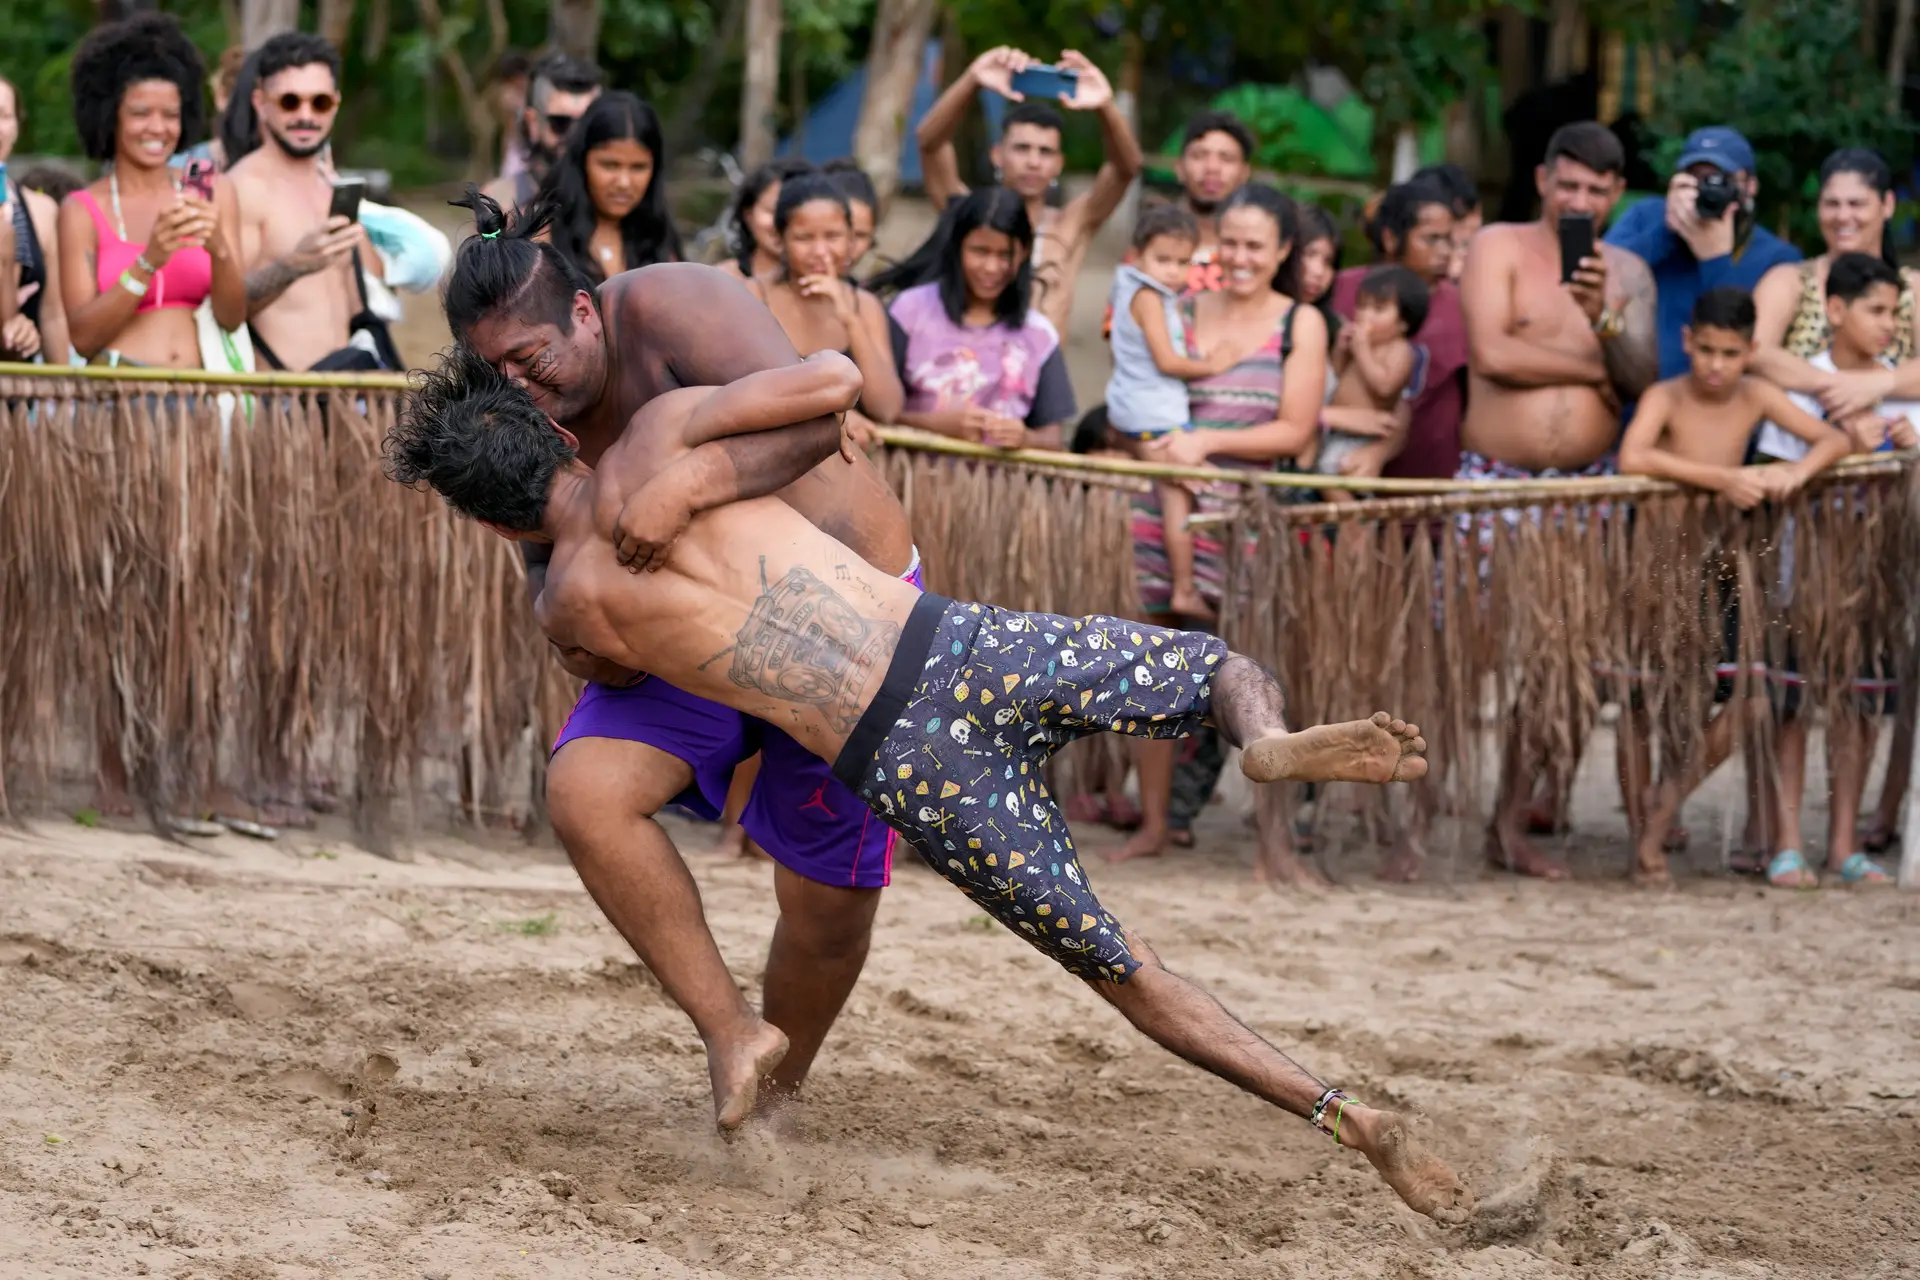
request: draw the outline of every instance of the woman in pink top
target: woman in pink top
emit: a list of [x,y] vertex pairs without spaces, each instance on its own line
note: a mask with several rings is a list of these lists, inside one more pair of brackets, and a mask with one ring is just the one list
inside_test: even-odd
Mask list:
[[204,133],[203,63],[174,18],[157,14],[145,14],[94,30],[81,45],[71,65],[77,131],[88,156],[106,163],[106,176],[66,199],[60,211],[61,280],[72,346],[92,362],[191,368],[202,364],[193,310],[211,296],[214,316],[223,329],[236,330],[246,319],[245,279],[233,238],[238,219],[235,194],[224,178],[212,178],[211,199],[183,189],[169,161],[175,152]]

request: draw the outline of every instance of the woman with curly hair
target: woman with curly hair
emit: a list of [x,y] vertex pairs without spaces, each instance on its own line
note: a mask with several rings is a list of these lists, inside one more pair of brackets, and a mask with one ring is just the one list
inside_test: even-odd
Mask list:
[[105,175],[63,202],[59,216],[60,272],[72,346],[92,362],[192,368],[202,363],[194,310],[209,297],[221,328],[236,330],[246,319],[245,280],[235,241],[239,213],[233,189],[222,176],[211,178],[211,197],[182,187],[182,177],[168,165],[174,153],[204,135],[203,60],[173,17],[143,14],[96,29],[83,41],[72,62],[72,92],[77,130],[86,155],[104,164]]
[[622,271],[681,259],[681,244],[667,207],[663,170],[663,140],[659,118],[648,104],[628,92],[608,92],[598,97],[567,134],[564,154],[547,176],[538,200],[553,209],[550,240],[596,284]]

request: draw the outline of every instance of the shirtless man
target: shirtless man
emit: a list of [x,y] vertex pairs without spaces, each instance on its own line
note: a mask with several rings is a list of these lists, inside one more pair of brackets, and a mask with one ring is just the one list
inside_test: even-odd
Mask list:
[[[563,666],[590,683],[555,746],[546,788],[550,818],[591,895],[696,1026],[707,1046],[719,1124],[730,1129],[753,1109],[767,1045],[783,1042],[787,1052],[766,1082],[780,1096],[795,1094],[863,967],[879,893],[890,877],[891,835],[817,760],[787,738],[712,702],[580,652],[561,652]],[[505,226],[498,204],[472,195],[478,233],[462,243],[445,290],[452,333],[517,383],[578,440],[581,457],[595,462],[647,402],[682,385],[718,384],[799,359],[777,322],[744,288],[707,267],[672,263],[617,275],[593,292],[569,260],[543,241],[538,221]],[[713,443],[693,452],[680,470],[659,541],[669,541],[681,512],[775,492],[800,513],[889,571],[906,575],[918,567],[903,512],[891,491],[866,462],[816,467],[840,438],[837,423],[829,419]],[[705,817],[718,817],[735,765],[764,746],[766,760],[742,820],[749,834],[772,854],[779,914],[765,970],[762,1019],[740,995],[706,927],[695,883],[654,815],[675,800]],[[537,600],[545,575],[545,547],[527,545],[529,588]]]
[[259,50],[258,80],[252,99],[263,143],[234,165],[229,174],[239,196],[241,255],[246,266],[249,314],[255,351],[272,367],[300,371],[323,366],[332,370],[376,369],[380,362],[369,352],[349,347],[350,321],[363,307],[352,258],[357,248],[364,271],[378,275],[381,262],[358,225],[343,217],[328,218],[333,189],[321,163],[338,107],[339,54],[320,36],[290,31],[270,38]]
[[1054,748],[1091,731],[1178,737],[1210,716],[1244,750],[1243,767],[1253,780],[1309,779],[1384,782],[1425,773],[1417,728],[1386,717],[1289,733],[1281,721],[1282,695],[1272,675],[1212,637],[1101,617],[1075,620],[957,603],[924,592],[869,564],[777,499],[744,500],[698,513],[666,547],[649,572],[630,572],[615,549],[658,507],[683,507],[677,472],[701,445],[853,407],[862,387],[856,365],[831,350],[796,365],[752,374],[723,388],[684,387],[653,398],[590,470],[527,395],[469,353],[457,352],[426,378],[389,438],[388,455],[397,481],[432,484],[456,508],[505,536],[553,545],[536,615],[551,639],[672,680],[689,691],[787,729],[976,904],[1090,986],[1163,1047],[1320,1127],[1363,1154],[1412,1208],[1446,1222],[1463,1220],[1472,1196],[1449,1169],[1417,1144],[1399,1116],[1365,1107],[1323,1084],[1251,1032],[1200,989],[1162,968],[1152,950],[1101,907],[1077,863],[1066,823],[1039,776]]
[[1023,198],[1035,235],[1033,255],[1034,304],[1061,335],[1068,332],[1078,275],[1091,239],[1114,212],[1143,165],[1142,151],[1113,100],[1112,88],[1103,73],[1085,56],[1072,50],[1061,53],[1059,65],[1079,73],[1074,95],[1059,100],[1068,110],[1100,112],[1105,159],[1090,189],[1058,208],[1048,206],[1047,196],[1064,169],[1061,116],[1051,104],[1026,100],[1011,87],[1011,76],[1037,62],[1023,51],[1004,46],[984,52],[937,100],[916,129],[927,197],[937,210],[970,189],[961,178],[953,138],[981,88],[993,90],[1017,104],[1006,114],[1001,137],[990,152],[1000,182]]
[[[1652,384],[1658,371],[1654,284],[1643,260],[1608,243],[1583,262],[1571,284],[1562,284],[1557,220],[1565,214],[1589,213],[1598,232],[1623,189],[1624,153],[1613,133],[1593,122],[1565,126],[1553,135],[1535,178],[1543,212],[1537,223],[1488,225],[1472,240],[1461,285],[1468,344],[1469,394],[1461,435],[1460,478],[1516,478],[1609,474],[1620,429],[1620,408]],[[1489,852],[1494,865],[1530,875],[1563,880],[1569,871],[1528,840],[1526,810],[1543,761],[1519,711],[1531,702],[1523,689],[1507,731]]]

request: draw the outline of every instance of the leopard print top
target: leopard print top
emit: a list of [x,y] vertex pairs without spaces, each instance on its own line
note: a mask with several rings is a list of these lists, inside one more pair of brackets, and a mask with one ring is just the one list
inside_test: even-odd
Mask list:
[[[1799,304],[1785,336],[1784,349],[1791,354],[1805,359],[1827,349],[1831,342],[1831,332],[1826,315],[1824,285],[1817,271],[1818,259],[1804,261],[1799,267],[1800,291]],[[1916,285],[1920,285],[1920,274],[1909,268],[1900,268],[1904,286],[1900,294],[1895,341],[1886,353],[1897,363],[1909,359],[1915,352]]]

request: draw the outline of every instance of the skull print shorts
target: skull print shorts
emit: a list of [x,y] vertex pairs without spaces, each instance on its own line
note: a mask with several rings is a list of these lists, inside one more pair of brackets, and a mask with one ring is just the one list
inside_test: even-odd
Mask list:
[[1117,921],[1102,907],[1080,867],[1064,817],[1042,780],[1042,765],[1057,748],[1084,734],[1108,731],[1155,738],[1191,736],[1208,714],[1213,678],[1229,651],[1217,637],[1096,616],[1074,619],[950,601],[929,593],[916,603],[879,694],[866,710],[834,766],[835,773],[930,864],[997,920],[1084,980],[1122,982],[1139,966]]

